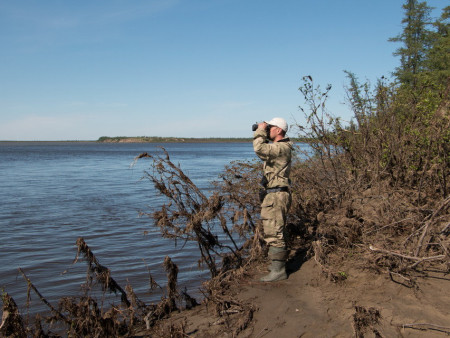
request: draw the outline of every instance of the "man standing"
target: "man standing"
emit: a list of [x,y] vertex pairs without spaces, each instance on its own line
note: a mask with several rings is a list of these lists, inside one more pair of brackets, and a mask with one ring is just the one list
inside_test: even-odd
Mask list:
[[[263,185],[267,193],[262,201],[261,208],[261,218],[263,223],[264,235],[264,239],[269,247],[269,251],[268,255],[271,262],[270,273],[260,279],[260,281],[267,282],[283,280],[287,278],[285,266],[287,257],[287,251],[285,237],[286,216],[292,201],[289,189],[290,184],[291,154],[294,146],[286,136],[288,128],[286,121],[282,118],[277,117],[267,122],[259,123],[257,129],[254,133],[253,145],[255,153],[260,159],[264,161],[263,172]],[[269,144],[269,140],[273,142]]]

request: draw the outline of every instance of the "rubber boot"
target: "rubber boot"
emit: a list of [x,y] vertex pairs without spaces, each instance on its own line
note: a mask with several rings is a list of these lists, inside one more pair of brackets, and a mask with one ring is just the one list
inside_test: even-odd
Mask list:
[[268,258],[271,259],[270,273],[260,278],[260,282],[270,282],[283,280],[287,279],[287,274],[285,269],[287,254],[286,248],[270,247],[269,248]]

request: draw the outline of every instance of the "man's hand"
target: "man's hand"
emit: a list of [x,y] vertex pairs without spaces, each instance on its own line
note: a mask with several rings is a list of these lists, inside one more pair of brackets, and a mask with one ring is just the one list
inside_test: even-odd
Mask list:
[[265,130],[267,128],[267,124],[266,122],[262,122],[258,124],[258,129],[260,129]]

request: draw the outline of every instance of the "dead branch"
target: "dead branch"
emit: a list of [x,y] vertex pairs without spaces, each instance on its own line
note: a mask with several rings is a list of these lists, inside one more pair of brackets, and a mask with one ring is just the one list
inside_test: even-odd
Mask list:
[[21,268],[19,268],[19,271],[22,275],[26,281],[28,285],[28,288],[31,288],[36,294],[43,303],[49,307],[51,311],[55,314],[58,319],[62,319],[65,322],[69,324],[72,322],[64,316],[61,312],[54,308],[42,295],[33,284],[30,279],[29,279]]
[[[248,184],[252,181],[240,180],[245,175],[253,176],[255,171],[253,166],[234,167],[226,172],[230,178],[224,179],[224,185],[216,184],[217,189],[211,193],[208,199],[201,191],[184,173],[180,167],[175,165],[170,159],[168,152],[163,148],[164,155],[160,156],[144,154],[137,156],[135,160],[148,156],[152,161],[152,171],[145,171],[146,176],[153,184],[156,189],[170,201],[157,210],[148,215],[153,218],[155,225],[159,227],[163,236],[176,241],[180,239],[185,243],[189,241],[197,242],[201,258],[198,265],[205,264],[213,277],[217,276],[221,269],[227,269],[241,266],[243,262],[243,255],[248,253],[233,236],[240,237],[240,243],[246,243],[251,231],[255,229],[249,210],[256,206],[254,196],[239,196],[235,192],[247,190],[236,189],[233,184],[237,180],[243,184]],[[238,217],[229,217],[233,215],[242,215],[243,225],[236,225]],[[223,236],[219,237],[216,233],[220,225]],[[236,173],[238,167],[244,172],[241,176]],[[234,224],[233,228],[228,225],[229,219]],[[222,261],[222,265],[217,263]]]
[[409,217],[395,222],[393,222],[384,226],[383,227],[372,230],[374,228],[369,229],[370,231],[363,232],[367,235],[374,232],[379,231],[380,231],[386,228],[403,222],[408,220],[413,219],[413,217]]
[[135,157],[133,161],[130,165],[130,168],[133,168],[139,159],[147,157],[151,157],[147,152],[143,152],[145,153],[142,153]]
[[447,197],[438,207],[427,221],[420,238],[419,239],[414,255],[417,257],[419,253],[424,239],[428,230],[429,225],[433,222],[434,218],[440,213],[443,208],[447,206],[450,202],[450,197]]
[[178,299],[179,295],[177,287],[177,281],[178,269],[177,265],[173,263],[169,256],[166,256],[163,264],[165,269],[167,273],[168,283],[167,285],[168,297],[170,309],[172,311],[176,309],[176,300]]
[[155,306],[144,316],[143,320],[146,324],[146,328],[149,329],[153,327],[157,322],[157,321],[170,315],[171,312],[178,310],[176,305],[176,301],[180,299],[177,284],[178,266],[174,263],[172,261],[169,256],[166,256],[163,265],[166,271],[168,280],[167,287],[168,296],[161,299],[161,301]]
[[412,280],[411,279],[406,277],[399,273],[388,270],[388,272],[392,280],[393,280],[393,275],[396,275],[400,277],[409,283],[412,283]]
[[412,269],[419,265],[421,263],[428,261],[432,261],[441,260],[445,258],[447,256],[443,255],[438,255],[440,256],[424,257],[422,258],[416,262],[412,264],[407,267],[408,268]]
[[[388,270],[389,276],[392,282],[411,288],[417,287],[417,285],[416,280],[412,278],[408,278],[401,274],[396,272],[394,272],[389,269]],[[394,276],[399,276],[401,279],[402,277],[403,282],[395,279]]]
[[398,327],[403,328],[409,328],[423,330],[433,330],[443,332],[447,334],[450,334],[450,327],[446,327],[434,324],[428,323],[412,323],[410,324],[401,324],[397,325]]
[[78,259],[80,252],[83,254],[88,263],[88,272],[94,275],[96,280],[101,284],[104,290],[109,289],[109,291],[115,293],[119,292],[121,295],[121,300],[128,308],[130,305],[130,301],[128,300],[126,292],[122,288],[110,275],[110,271],[106,266],[101,265],[89,247],[81,237],[77,239],[76,243],[78,250],[74,261],[75,263]]
[[371,245],[370,244],[369,249],[373,251],[382,253],[399,257],[420,262],[424,261],[437,260],[445,258],[445,255],[441,255],[429,257],[418,257],[401,254],[391,251],[376,248]]
[[428,257],[418,257],[406,255],[391,251],[376,248],[371,245],[370,244],[369,248],[371,251],[378,252],[385,254],[402,258],[409,260],[411,260],[416,261],[416,262],[408,266],[408,268],[414,268],[421,263],[427,261],[443,260],[446,256],[445,255],[441,255]]

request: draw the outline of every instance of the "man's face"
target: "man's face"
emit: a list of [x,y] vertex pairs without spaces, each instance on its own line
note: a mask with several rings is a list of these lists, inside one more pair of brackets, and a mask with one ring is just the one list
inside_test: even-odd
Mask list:
[[274,126],[271,125],[270,128],[269,137],[271,140],[275,139],[275,138],[279,133],[279,129],[281,128]]

